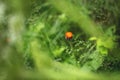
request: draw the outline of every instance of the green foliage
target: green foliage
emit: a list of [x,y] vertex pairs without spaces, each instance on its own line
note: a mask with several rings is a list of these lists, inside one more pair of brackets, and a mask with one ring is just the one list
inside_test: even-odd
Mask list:
[[[32,0],[28,1],[20,0],[22,1],[16,0],[17,1],[9,0],[7,1],[0,1],[0,30],[1,28],[0,35],[1,39],[0,40],[1,43],[0,48],[1,51],[0,56],[0,80],[36,80],[53,79],[57,80],[60,79],[64,80],[68,79],[77,80],[77,79],[84,80],[108,80],[112,79],[117,80],[119,79],[119,73],[116,72],[109,77],[110,71],[115,72],[113,71],[119,70],[120,57],[119,50],[119,46],[117,42],[114,42],[118,39],[115,33],[117,29],[117,24],[119,13],[119,7],[120,9],[119,1],[109,0],[104,1],[98,0],[88,0],[90,1],[84,0],[38,0],[34,1]],[[73,35],[72,39],[66,39],[64,34],[68,31],[72,31]],[[25,6],[21,4],[26,3]],[[103,72],[108,72],[106,73]]]

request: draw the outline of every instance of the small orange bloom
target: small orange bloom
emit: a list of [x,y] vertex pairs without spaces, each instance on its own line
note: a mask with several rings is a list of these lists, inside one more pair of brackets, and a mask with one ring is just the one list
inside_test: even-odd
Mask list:
[[66,40],[67,39],[71,39],[73,36],[72,32],[66,32],[65,35]]

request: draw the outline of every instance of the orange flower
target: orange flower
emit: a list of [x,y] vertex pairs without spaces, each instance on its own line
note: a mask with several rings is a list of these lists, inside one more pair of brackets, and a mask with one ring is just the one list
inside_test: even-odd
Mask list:
[[71,39],[73,36],[72,32],[66,32],[65,35],[66,40],[67,39]]

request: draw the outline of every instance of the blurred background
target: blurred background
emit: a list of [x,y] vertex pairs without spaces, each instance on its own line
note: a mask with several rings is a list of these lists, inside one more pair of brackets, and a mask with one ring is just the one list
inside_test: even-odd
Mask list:
[[[74,0],[28,0],[30,1],[24,0],[0,0],[0,80],[50,80],[48,79],[56,80],[67,80],[65,79],[74,80],[119,80],[120,72],[120,26],[119,28],[120,22],[120,10],[119,12],[120,7],[119,0],[114,1],[114,0]],[[65,34],[70,31],[72,33],[72,37],[68,38]]]

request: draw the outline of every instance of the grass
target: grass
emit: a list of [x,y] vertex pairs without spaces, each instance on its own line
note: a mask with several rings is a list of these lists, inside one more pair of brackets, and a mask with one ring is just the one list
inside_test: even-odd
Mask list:
[[[92,3],[92,1],[72,0],[64,1],[66,0],[46,0],[34,1],[30,0],[29,4],[23,5],[26,1],[22,1],[16,0],[15,2],[12,0],[7,1],[1,1],[2,8],[0,5],[0,17],[5,16],[0,19],[0,38],[1,36],[0,43],[1,41],[0,49],[1,53],[0,54],[0,80],[42,80],[50,79],[57,80],[61,79],[63,80],[68,79],[77,80],[119,80],[119,65],[120,61],[119,54],[119,45],[116,41],[119,36],[115,34],[118,25],[117,22],[119,4],[115,3],[117,2],[112,3],[117,5],[114,8],[115,12],[113,13],[107,7],[111,4],[112,0],[104,2],[100,1]],[[109,15],[114,14],[114,19],[116,22],[106,19],[107,23],[102,23],[103,19],[100,13],[93,13],[94,11],[93,7],[96,7],[96,11],[98,11],[104,7]],[[65,33],[70,30],[73,34],[73,39],[65,39]],[[104,17],[107,17],[107,14],[103,11]],[[106,3],[106,6],[101,4]],[[112,19],[113,17],[108,16]],[[89,5],[94,4],[93,6]],[[98,15],[100,16],[98,19]]]

